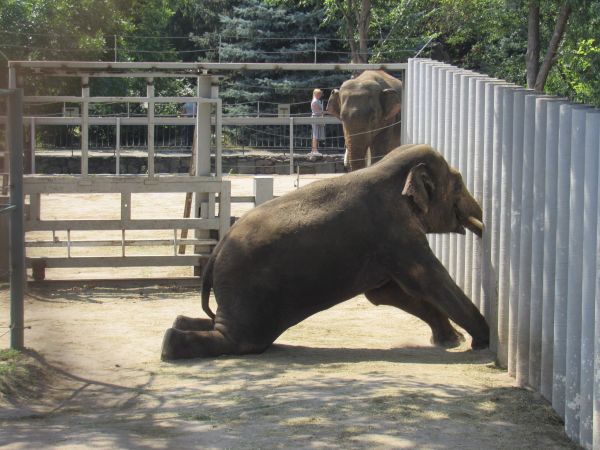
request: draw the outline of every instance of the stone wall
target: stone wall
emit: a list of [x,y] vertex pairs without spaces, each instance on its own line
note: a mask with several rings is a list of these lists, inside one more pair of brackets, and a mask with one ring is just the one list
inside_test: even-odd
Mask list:
[[[237,155],[227,155],[222,158],[223,173],[240,174],[289,174],[289,157],[282,155],[254,155],[248,154],[243,156]],[[36,155],[36,174],[80,174],[80,160],[79,156]],[[299,165],[302,173],[344,173],[343,160],[343,155],[322,155],[313,161],[308,159],[306,155],[296,155],[294,159],[294,166]],[[177,156],[161,155],[155,157],[155,173],[188,173],[190,160],[189,156]],[[142,174],[147,172],[147,158],[138,156],[121,156],[120,161],[120,174]],[[115,156],[93,156],[89,158],[89,174],[115,174]],[[214,172],[214,157],[211,164]]]

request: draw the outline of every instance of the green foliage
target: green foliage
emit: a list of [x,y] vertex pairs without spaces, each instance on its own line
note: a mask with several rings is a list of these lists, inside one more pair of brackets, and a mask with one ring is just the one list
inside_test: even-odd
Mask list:
[[[324,13],[323,9],[309,5],[305,6],[285,7],[267,3],[259,0],[244,0],[232,9],[231,14],[221,16],[221,35],[220,60],[224,62],[313,62],[315,41],[313,36],[317,36],[318,56],[326,55],[329,61],[336,60],[337,51],[345,54],[340,41],[329,39],[335,32],[332,26],[323,24],[322,19]],[[261,113],[277,114],[276,103],[299,103],[292,106],[292,113],[310,113],[310,102],[313,89],[319,87],[325,91],[324,98],[328,98],[328,89],[338,87],[349,75],[344,74],[299,72],[244,72],[227,74],[222,84],[221,96],[227,106],[225,111],[231,114],[257,114],[257,101],[265,102],[261,107]]]

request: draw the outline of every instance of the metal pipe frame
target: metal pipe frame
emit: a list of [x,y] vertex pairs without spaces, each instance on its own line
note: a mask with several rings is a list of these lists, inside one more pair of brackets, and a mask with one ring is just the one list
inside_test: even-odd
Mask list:
[[10,75],[9,80],[11,90],[0,90],[0,95],[8,98],[7,147],[10,154],[9,158],[10,194],[9,201],[11,205],[4,210],[10,212],[9,238],[10,290],[10,348],[18,350],[24,350],[24,306],[25,272],[24,227],[23,165],[23,123],[22,119],[23,107],[23,89],[16,89],[16,77]]

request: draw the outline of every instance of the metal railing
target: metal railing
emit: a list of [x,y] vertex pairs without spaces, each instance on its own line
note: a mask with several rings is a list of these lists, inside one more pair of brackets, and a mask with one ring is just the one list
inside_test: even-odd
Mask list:
[[21,89],[0,89],[0,96],[6,99],[8,103],[6,129],[6,142],[4,163],[8,152],[9,172],[9,204],[0,206],[0,219],[9,214],[9,230],[7,247],[9,251],[10,312],[10,322],[8,328],[10,332],[10,347],[19,350],[24,349],[24,298],[25,276],[24,231],[23,180],[22,107],[23,93]]

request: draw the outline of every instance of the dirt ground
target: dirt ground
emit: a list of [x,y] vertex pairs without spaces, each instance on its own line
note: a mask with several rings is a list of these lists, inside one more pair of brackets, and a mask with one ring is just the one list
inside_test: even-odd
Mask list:
[[[172,363],[160,362],[161,337],[177,315],[202,316],[197,288],[184,284],[92,282],[89,277],[128,276],[188,276],[191,269],[174,269],[159,273],[131,269],[59,272],[48,271],[48,278],[80,277],[81,282],[58,282],[29,289],[26,301],[26,341],[37,382],[28,389],[0,398],[0,445],[10,448],[134,448],[145,449],[194,448],[412,448],[437,449],[576,448],[566,439],[561,421],[538,394],[514,387],[514,380],[494,365],[491,351],[469,351],[469,340],[459,348],[448,350],[429,346],[430,329],[417,319],[391,307],[372,305],[362,296],[314,316],[287,331],[264,355],[228,357]],[[57,217],[75,204],[79,213],[107,216],[118,213],[118,198],[76,202],[62,197],[42,211],[42,217]],[[8,317],[8,289],[0,287],[0,326]],[[233,178],[234,195],[251,192],[249,178]],[[291,177],[276,177],[276,194],[294,188]],[[180,214],[183,198],[165,203],[172,214]],[[0,348],[8,347],[8,335],[0,336]]]

